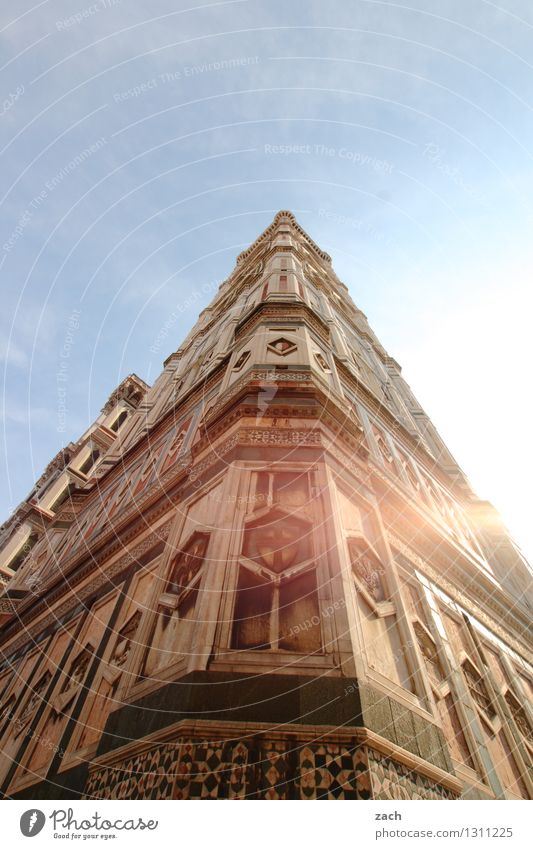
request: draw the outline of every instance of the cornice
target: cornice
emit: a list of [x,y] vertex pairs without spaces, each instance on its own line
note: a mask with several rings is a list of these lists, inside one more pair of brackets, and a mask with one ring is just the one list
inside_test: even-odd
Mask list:
[[259,385],[264,388],[265,383],[274,383],[282,390],[304,392],[309,397],[314,397],[316,404],[312,406],[299,406],[297,401],[292,403],[288,400],[279,405],[271,404],[260,418],[265,421],[287,418],[316,420],[318,418],[329,425],[334,433],[340,434],[351,450],[358,451],[362,449],[363,437],[363,429],[352,408],[343,403],[341,398],[332,397],[325,392],[324,388],[308,366],[301,370],[296,367],[290,371],[258,371],[256,366],[252,366],[225,397],[210,409],[202,425],[202,439],[195,445],[195,450],[211,443],[214,436],[227,429],[230,422],[245,417],[258,418],[258,406],[243,404],[242,400]]
[[239,254],[236,261],[237,266],[244,262],[259,246],[271,236],[276,228],[284,219],[288,218],[293,228],[304,238],[306,242],[317,254],[321,259],[330,264],[332,259],[327,253],[321,250],[297,222],[295,217],[291,211],[281,210],[276,215],[273,221],[253,243],[245,250]]
[[303,301],[290,301],[284,302],[264,301],[255,306],[252,313],[245,317],[236,325],[235,334],[236,339],[246,335],[259,323],[263,320],[270,320],[277,318],[286,321],[290,321],[297,317],[308,323],[327,344],[330,338],[329,325],[324,321]]
[[140,378],[136,375],[132,373],[125,378],[111,394],[108,399],[101,412],[106,416],[121,399],[128,400],[128,395],[142,393],[138,403],[140,402],[150,387]]
[[217,416],[220,412],[234,403],[237,396],[248,388],[256,381],[267,382],[273,382],[279,384],[304,384],[306,389],[313,379],[309,367],[305,368],[294,367],[290,370],[277,372],[274,367],[270,370],[259,370],[256,365],[251,367],[243,373],[242,377],[225,392],[222,398],[209,409],[205,421],[206,428]]

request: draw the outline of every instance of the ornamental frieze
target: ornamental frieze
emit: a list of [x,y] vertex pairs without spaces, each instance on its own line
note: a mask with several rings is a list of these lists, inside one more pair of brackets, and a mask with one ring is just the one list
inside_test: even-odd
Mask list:
[[266,429],[246,430],[239,440],[240,444],[284,445],[290,446],[294,445],[322,445],[321,434],[315,430],[297,431],[289,429],[282,429],[264,428]]
[[298,370],[278,372],[273,369],[268,371],[262,371],[252,370],[244,375],[239,381],[231,386],[224,394],[224,398],[212,406],[209,410],[206,422],[215,417],[219,412],[230,404],[232,400],[242,391],[249,387],[252,382],[259,381],[278,384],[283,382],[292,383],[296,382],[301,383],[312,381],[312,375],[309,370],[303,371],[296,371]]
[[263,302],[263,305],[259,304],[255,312],[236,330],[236,340],[250,333],[257,324],[266,321],[280,320],[285,322],[300,319],[314,329],[324,342],[329,342],[330,333],[328,325],[317,317],[315,313],[304,302],[296,303],[289,305],[280,303],[277,307],[273,302]]

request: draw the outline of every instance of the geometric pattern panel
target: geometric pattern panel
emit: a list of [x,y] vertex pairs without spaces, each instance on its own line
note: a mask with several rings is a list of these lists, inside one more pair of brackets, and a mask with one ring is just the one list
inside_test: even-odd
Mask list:
[[296,776],[295,744],[293,740],[263,741],[257,758],[256,767],[257,781],[256,786],[253,790],[253,798],[258,798],[270,800],[286,800],[294,797],[294,783]]
[[453,791],[393,760],[369,748],[368,753],[368,760],[373,800],[410,800],[421,799],[442,800],[455,799],[459,797]]
[[267,800],[304,799],[369,799],[371,795],[366,751],[360,746],[347,748],[345,744],[329,742],[302,744],[293,738],[270,740],[259,734],[255,738],[214,742],[204,740],[178,739],[173,743],[155,745],[150,749],[129,756],[112,765],[103,766],[90,772],[83,798],[122,799],[263,799]]
[[114,799],[172,799],[173,767],[176,757],[176,744],[172,743],[155,747],[127,758],[117,765],[105,767],[90,774],[85,790],[85,798]]
[[325,800],[336,799],[370,799],[370,784],[366,753],[363,748],[347,749],[339,744],[326,743],[321,745],[305,746],[300,753],[300,766],[298,782],[300,788],[299,799],[321,799]]
[[217,743],[188,741],[180,744],[173,798],[178,799],[245,799],[249,769],[248,764],[249,746],[241,742],[221,742]]

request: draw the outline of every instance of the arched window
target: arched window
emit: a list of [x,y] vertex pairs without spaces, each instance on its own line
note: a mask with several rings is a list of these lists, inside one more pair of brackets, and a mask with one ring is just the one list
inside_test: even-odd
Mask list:
[[86,475],[91,470],[97,461],[100,456],[100,450],[94,447],[90,454],[80,467],[79,466],[79,471]]
[[35,532],[31,532],[24,542],[20,546],[15,553],[10,561],[6,564],[9,569],[15,572],[20,568],[31,550],[37,541],[38,537]]
[[410,655],[399,626],[396,606],[391,600],[391,595],[384,566],[376,551],[364,537],[358,535],[348,538],[347,542],[352,574],[357,595],[357,600],[363,632],[366,659],[369,667],[377,675],[388,679],[412,692],[417,692],[410,665]]
[[71,492],[75,485],[67,482],[54,501],[48,509],[53,513],[56,513],[69,496]]
[[112,424],[111,423],[110,429],[116,433],[119,429],[126,419],[128,415],[128,410],[122,410],[118,416]]
[[191,537],[182,550],[177,553],[172,564],[165,588],[157,602],[157,614],[153,623],[142,667],[142,676],[151,676],[156,670],[168,667],[179,661],[191,649],[190,645],[201,581],[204,573],[205,555],[209,539],[209,534],[197,532]]
[[275,506],[272,510],[263,511],[249,523],[245,531],[236,594],[231,648],[243,650],[257,650],[286,651],[303,654],[317,653],[322,650],[321,625],[319,611],[316,565],[313,555],[310,523]]

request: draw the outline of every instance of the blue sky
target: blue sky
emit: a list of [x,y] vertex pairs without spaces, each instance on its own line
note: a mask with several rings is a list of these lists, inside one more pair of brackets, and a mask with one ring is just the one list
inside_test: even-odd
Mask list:
[[[235,255],[257,237],[279,208],[290,208],[317,243],[332,255],[336,270],[387,349],[403,366],[404,374],[480,495],[494,501],[526,553],[533,554],[530,483],[533,477],[529,363],[533,162],[533,6],[526,0],[493,3],[482,0],[412,0],[407,4],[366,0],[237,0],[233,2],[109,0],[31,3],[21,0],[0,11],[1,105],[0,365],[3,377],[0,518],[5,518],[26,494],[50,458],[94,419],[112,389],[131,371],[152,382],[234,264]],[[59,389],[65,387],[66,415],[61,417]]]

